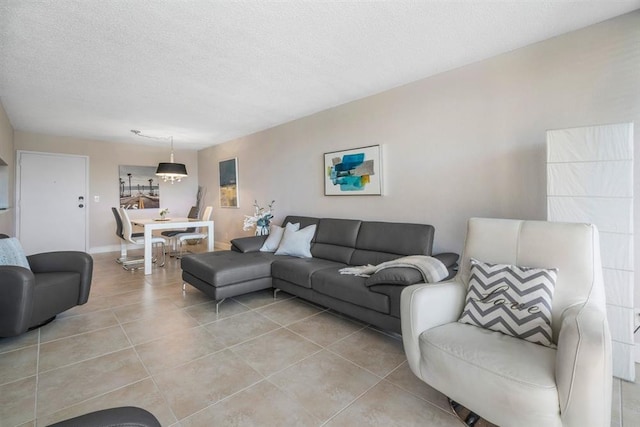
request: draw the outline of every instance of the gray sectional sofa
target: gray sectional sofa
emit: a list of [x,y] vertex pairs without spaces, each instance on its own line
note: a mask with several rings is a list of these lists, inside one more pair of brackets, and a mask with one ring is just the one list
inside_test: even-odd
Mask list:
[[258,290],[270,288],[280,289],[304,299],[348,315],[383,329],[400,333],[400,294],[406,285],[423,281],[419,271],[408,268],[391,268],[367,278],[340,274],[339,270],[347,266],[374,265],[409,255],[427,255],[440,259],[446,266],[452,278],[458,255],[450,253],[432,255],[434,226],[422,224],[396,223],[294,216],[288,216],[283,223],[300,223],[300,229],[316,223],[316,232],[311,244],[312,258],[298,258],[259,251],[267,236],[246,237],[232,240],[232,250],[196,254],[183,257],[181,262],[183,280],[220,302],[227,298]]

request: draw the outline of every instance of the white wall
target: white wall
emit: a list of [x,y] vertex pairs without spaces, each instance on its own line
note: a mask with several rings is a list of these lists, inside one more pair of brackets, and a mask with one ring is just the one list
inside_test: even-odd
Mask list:
[[[165,162],[169,160],[170,152],[170,145],[154,147],[143,145],[133,145],[45,135],[15,131],[15,149],[20,150],[85,155],[89,157],[90,178],[88,200],[89,216],[90,252],[98,252],[119,250],[119,241],[115,235],[115,221],[110,207],[119,205],[119,165],[132,165],[155,166],[161,161]],[[160,183],[161,206],[169,208],[173,216],[186,216],[191,206],[195,204],[198,185],[197,178],[197,152],[192,150],[175,150],[175,161],[184,163],[190,176],[175,184]],[[130,211],[132,218],[157,216],[157,210]],[[100,196],[100,202],[94,202],[94,196]]]
[[14,223],[14,208],[13,210],[15,164],[14,143],[14,131],[4,109],[0,102],[0,157],[8,166],[0,166],[0,198],[3,202],[8,201],[9,209],[0,211],[0,233],[15,236]]
[[[289,214],[429,223],[436,227],[434,251],[461,251],[467,219],[473,216],[486,216],[531,219],[546,219],[545,130],[618,122],[633,122],[640,130],[640,11],[426,79],[217,146],[200,151],[198,157],[199,183],[209,189],[205,201],[215,206],[216,241],[221,242],[249,233],[241,231],[243,215],[251,214],[254,197],[263,204],[276,199],[276,221]],[[384,196],[324,197],[323,192],[323,152],[379,144],[383,146]],[[221,209],[217,200],[218,160],[238,156],[239,167],[240,209]],[[635,176],[640,176],[640,162],[636,162]],[[635,143],[640,142],[640,132],[636,132]],[[636,295],[636,307],[640,307],[640,298]]]

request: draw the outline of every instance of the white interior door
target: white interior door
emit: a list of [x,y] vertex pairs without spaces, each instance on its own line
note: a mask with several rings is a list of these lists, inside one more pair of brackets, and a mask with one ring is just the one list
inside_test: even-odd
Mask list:
[[88,157],[48,153],[26,152],[18,151],[17,186],[18,213],[17,218],[17,235],[26,253],[31,254],[50,251],[71,250],[86,251],[87,241],[87,197]]

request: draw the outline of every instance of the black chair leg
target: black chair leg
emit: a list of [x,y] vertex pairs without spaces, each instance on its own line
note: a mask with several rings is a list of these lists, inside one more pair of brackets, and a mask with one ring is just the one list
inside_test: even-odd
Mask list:
[[464,421],[467,426],[473,427],[480,419],[480,417],[476,414],[474,412],[470,412],[469,414]]

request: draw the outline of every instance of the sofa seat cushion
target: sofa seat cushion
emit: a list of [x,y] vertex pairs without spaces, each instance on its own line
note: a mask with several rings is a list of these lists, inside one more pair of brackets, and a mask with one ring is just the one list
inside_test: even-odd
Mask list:
[[278,256],[271,266],[271,274],[273,278],[284,280],[306,288],[311,288],[311,276],[318,271],[330,268],[342,268],[346,266],[345,264],[319,258],[293,258],[281,259]]
[[[461,323],[449,323],[426,331],[419,336],[422,364],[429,364],[430,377],[428,382],[435,388],[442,391],[453,400],[472,408],[483,408],[486,414],[496,413],[502,414],[501,418],[522,421],[522,425],[556,426],[559,419],[559,401],[555,378],[556,350],[497,332]],[[463,388],[451,383],[451,378],[465,378],[466,382]],[[558,414],[548,414],[549,407],[558,407]],[[504,399],[495,400],[495,396],[503,396]]]
[[351,275],[344,275],[339,273],[340,267],[326,269],[315,272],[311,278],[311,285],[313,290],[322,294],[357,305],[386,314],[390,314],[389,297],[383,294],[371,291],[365,284],[365,278]]
[[242,253],[234,251],[217,251],[190,255],[183,257],[181,261],[182,270],[199,279],[216,287],[221,287],[247,281],[271,276],[271,264],[275,258],[273,254],[262,252],[256,252]]

